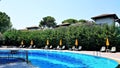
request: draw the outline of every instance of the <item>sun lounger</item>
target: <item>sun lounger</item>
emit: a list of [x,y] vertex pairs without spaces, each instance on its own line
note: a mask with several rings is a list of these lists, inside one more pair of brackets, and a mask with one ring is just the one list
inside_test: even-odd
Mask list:
[[110,52],[114,52],[112,53],[116,52],[116,47],[112,47],[110,51]]
[[58,45],[56,49],[59,50],[61,49],[59,45]]
[[48,45],[47,44],[44,48],[44,49],[48,49]]
[[65,48],[65,46],[62,46],[62,50],[66,49]]
[[79,46],[77,49],[75,46],[74,50],[76,51],[80,51],[82,48],[82,46]]
[[54,47],[52,45],[48,46],[47,44],[44,48],[45,49],[52,49]]
[[35,45],[31,45],[27,48],[35,48],[37,46]]
[[79,46],[78,49],[79,52],[82,48],[82,46]]
[[75,46],[71,46],[73,47],[70,49],[75,50]]
[[20,45],[19,48],[25,48],[25,45]]
[[33,45],[33,48],[36,48],[36,45]]
[[25,48],[25,45],[21,46],[24,48]]
[[105,52],[106,51],[106,47],[104,46],[102,46],[100,50],[101,52]]
[[49,48],[52,49],[53,47],[51,44]]
[[77,46],[79,47],[72,46],[71,50],[80,51],[82,48],[82,46]]
[[32,45],[31,45],[27,48],[32,48]]
[[59,50],[64,50],[65,48],[65,46],[60,46],[58,45],[56,49]]
[[19,48],[22,48],[22,45],[20,45]]

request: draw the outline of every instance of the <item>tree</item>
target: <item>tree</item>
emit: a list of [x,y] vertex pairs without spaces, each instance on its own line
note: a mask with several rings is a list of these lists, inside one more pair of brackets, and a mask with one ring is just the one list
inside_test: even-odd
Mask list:
[[79,22],[75,19],[67,19],[61,22],[63,23],[67,23],[72,24],[77,23]]
[[87,20],[81,19],[78,21],[82,23],[87,23]]
[[10,19],[10,17],[4,12],[0,12],[0,32],[2,33],[11,28],[12,26]]
[[0,32],[0,40],[4,39],[3,38],[3,36]]
[[56,25],[55,18],[50,16],[46,16],[48,17],[44,17],[43,20],[40,21],[39,26],[45,28],[46,27],[50,28],[51,27],[55,27]]
[[81,19],[80,18],[79,23],[86,25],[94,25],[95,23],[95,22],[83,19]]

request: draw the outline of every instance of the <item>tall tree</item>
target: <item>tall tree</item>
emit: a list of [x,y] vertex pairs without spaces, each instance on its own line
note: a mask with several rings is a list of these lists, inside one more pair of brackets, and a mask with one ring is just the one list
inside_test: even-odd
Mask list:
[[77,23],[79,22],[75,19],[73,19],[69,18],[71,19],[67,19],[61,22],[63,23],[67,23],[72,24]]
[[11,28],[12,26],[10,19],[10,17],[4,12],[0,12],[0,32],[2,33]]
[[46,16],[48,17],[44,17],[43,20],[40,21],[39,26],[44,28],[47,27],[49,28],[52,27],[56,26],[55,18],[50,16]]

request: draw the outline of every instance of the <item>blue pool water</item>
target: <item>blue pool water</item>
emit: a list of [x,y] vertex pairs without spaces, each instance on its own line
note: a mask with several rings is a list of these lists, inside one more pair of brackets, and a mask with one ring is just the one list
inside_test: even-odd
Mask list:
[[[28,58],[32,65],[38,68],[114,68],[119,65],[118,64],[116,61],[105,58],[94,56],[82,54],[67,52],[56,51],[46,50],[28,50],[28,56],[29,56]],[[0,51],[0,56],[6,56],[4,55],[9,54],[9,51]],[[14,56],[18,57],[16,56],[20,57],[24,57],[25,54],[21,53],[23,55],[17,54]],[[1,59],[0,61],[1,63]]]
[[41,68],[115,68],[118,64],[116,61],[105,58],[97,57],[98,56],[93,56],[82,54],[67,52],[54,51],[42,50],[30,50],[29,53],[29,59],[34,66]]

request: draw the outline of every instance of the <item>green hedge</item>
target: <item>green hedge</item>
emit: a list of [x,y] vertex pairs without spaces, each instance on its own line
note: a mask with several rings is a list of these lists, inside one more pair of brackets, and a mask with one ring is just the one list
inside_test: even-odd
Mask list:
[[[46,40],[49,39],[50,43],[51,46],[52,44],[55,48],[58,44],[59,46],[59,40],[62,39],[63,41],[63,45],[66,45],[67,47],[68,48],[76,44],[73,43],[75,43],[75,39],[78,39],[79,41],[79,45],[81,45],[82,46],[84,50],[100,50],[101,45],[102,46],[105,46],[106,42],[106,37],[108,37],[110,42],[110,46],[108,47],[114,46],[118,46],[116,47],[120,48],[119,43],[120,45],[120,31],[118,27],[110,26],[105,24],[105,25],[100,26],[98,25],[94,25],[90,26],[86,25],[83,25],[79,26],[81,25],[75,26],[63,27],[52,29],[43,30],[27,31],[22,31],[13,29],[8,31],[7,31],[3,34],[5,38],[5,44],[8,45],[14,45],[19,46],[21,41],[24,40],[24,44],[28,46],[30,45],[30,41],[33,40],[34,40],[34,44],[37,45],[38,48],[43,47],[46,45]],[[119,48],[118,51],[120,51]]]

